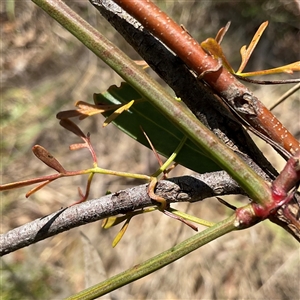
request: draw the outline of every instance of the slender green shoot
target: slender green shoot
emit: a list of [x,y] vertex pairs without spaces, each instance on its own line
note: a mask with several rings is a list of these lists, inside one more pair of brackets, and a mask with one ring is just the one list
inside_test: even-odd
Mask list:
[[228,218],[191,237],[175,246],[160,254],[123,272],[89,288],[77,294],[67,298],[66,300],[90,300],[102,296],[127,284],[154,272],[179,259],[215,239],[236,229],[235,222],[236,217],[233,215]]

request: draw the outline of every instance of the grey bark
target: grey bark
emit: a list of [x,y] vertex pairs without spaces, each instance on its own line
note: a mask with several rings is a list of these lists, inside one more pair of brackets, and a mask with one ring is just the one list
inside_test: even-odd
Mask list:
[[[79,226],[94,222],[114,215],[123,214],[147,207],[157,204],[147,195],[147,184],[144,184],[108,195],[76,205],[62,209],[47,216],[38,219],[10,231],[0,236],[0,256],[4,255],[52,236]],[[184,176],[160,181],[156,188],[156,194],[166,199],[168,203],[183,202],[193,202],[200,201],[208,197],[230,194],[241,194],[242,191],[236,182],[224,171],[191,176]]]

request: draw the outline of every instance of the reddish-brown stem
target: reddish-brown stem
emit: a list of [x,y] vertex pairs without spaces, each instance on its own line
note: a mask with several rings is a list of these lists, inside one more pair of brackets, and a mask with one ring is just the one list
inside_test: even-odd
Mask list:
[[62,174],[58,173],[59,174],[55,174],[43,176],[40,177],[22,181],[11,183],[0,185],[0,191],[11,190],[11,189],[20,188],[34,184],[43,182],[48,181],[52,181],[62,176]]
[[88,150],[90,151],[94,164],[94,166],[97,166],[97,156],[93,147],[90,140],[90,134],[88,133],[86,138],[84,138],[85,143],[86,142]]
[[12,189],[19,188],[31,185],[48,181],[51,182],[59,178],[66,177],[81,175],[86,174],[91,172],[88,170],[82,170],[80,171],[65,171],[65,173],[59,173],[50,175],[42,176],[40,177],[22,181],[11,183],[0,185],[0,191],[10,190]]
[[[146,0],[114,0],[123,8],[143,25],[147,29],[154,35],[164,43],[186,63],[188,67],[194,71],[197,75],[205,74],[205,80],[212,88],[219,95],[238,113],[240,117],[244,119],[253,127],[258,131],[272,140],[293,155],[300,149],[300,144],[294,137],[278,120],[246,87],[224,68],[218,69],[218,61],[203,50],[197,41],[192,38],[187,31],[182,28],[150,1]],[[215,72],[209,72],[212,70],[219,70]]]
[[277,211],[277,209],[290,201],[294,196],[294,192],[289,192],[293,189],[300,183],[300,151],[298,151],[297,154],[289,159],[284,168],[277,178],[273,181],[271,186],[272,196],[273,201],[267,205],[262,206],[262,205],[256,203],[252,203],[253,208],[255,212],[255,215],[264,218],[268,217]]
[[94,174],[95,173],[90,173],[87,183],[85,194],[83,194],[80,188],[78,188],[79,196],[80,194],[80,199],[74,203],[69,206],[71,206],[84,202],[87,200],[90,192],[90,189],[92,181]]
[[286,150],[293,155],[300,150],[300,144],[295,138],[280,122],[257,98],[255,102],[256,111],[257,115],[254,117],[248,116],[247,120],[255,129],[264,134],[272,140],[278,144]]
[[299,184],[300,180],[300,151],[298,151],[297,154],[289,159],[284,168],[277,178],[273,181],[272,185],[272,189],[273,199],[279,201],[281,197],[286,197],[289,191]]

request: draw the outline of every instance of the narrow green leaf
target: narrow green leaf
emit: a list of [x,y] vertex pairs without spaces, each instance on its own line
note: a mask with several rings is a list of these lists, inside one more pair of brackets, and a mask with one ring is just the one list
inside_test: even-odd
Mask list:
[[236,218],[235,214],[211,227],[210,227],[163,252],[154,257],[153,257],[146,261],[138,264],[131,268],[108,279],[85,290],[84,290],[77,294],[66,298],[66,300],[86,300],[95,299],[119,288],[125,285],[150,274],[179,259],[215,239],[237,229],[235,224]]
[[116,247],[117,245],[120,241],[124,235],[129,225],[129,223],[131,219],[132,218],[128,218],[117,235],[114,239],[112,243],[112,247]]
[[[141,95],[127,83],[122,83],[120,87],[112,86],[105,92],[101,94],[94,94],[94,100],[96,104],[102,103],[105,104],[126,104],[133,100],[136,100],[132,107],[118,116],[113,122],[118,128],[142,144],[149,148],[151,148],[140,127],[145,131],[158,153],[168,158],[178,146],[183,138],[183,134],[150,103],[141,97]],[[220,170],[220,167],[207,157],[188,139],[174,161],[194,171],[201,173]],[[102,114],[107,117],[110,113],[106,112]]]

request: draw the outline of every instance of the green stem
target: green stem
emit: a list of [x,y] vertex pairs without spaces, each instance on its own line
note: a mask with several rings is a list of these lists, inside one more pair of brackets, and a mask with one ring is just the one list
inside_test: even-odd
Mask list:
[[150,176],[142,174],[133,173],[117,171],[105,169],[98,167],[94,167],[96,168],[92,168],[85,171],[88,173],[90,172],[93,173],[98,173],[102,174],[118,176],[122,177],[138,179],[143,180],[149,181],[151,178]]
[[264,180],[260,177],[210,131],[194,116],[186,106],[176,100],[169,94],[143,70],[138,66],[120,50],[61,1],[57,0],[31,0],[42,8],[75,36],[98,56],[103,60],[140,93],[144,96],[164,114],[170,120],[207,155],[232,176],[255,202],[262,204],[272,203],[272,199],[269,187],[265,184]]
[[161,173],[165,171],[175,159],[177,155],[185,143],[187,139],[185,136],[184,136],[180,142],[180,143],[175,150],[169,157],[161,167],[153,174],[152,173],[152,177],[158,177]]
[[195,235],[181,243],[154,257],[123,272],[81,292],[66,299],[69,300],[87,300],[94,299],[110,292],[127,284],[154,272],[175,261],[204,245],[217,238],[236,229],[234,225],[235,215],[232,216],[205,230]]
[[201,225],[207,227],[211,227],[215,225],[217,223],[215,223],[202,219],[199,218],[185,213],[172,208],[167,209],[175,215],[190,221]]

